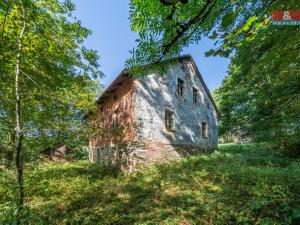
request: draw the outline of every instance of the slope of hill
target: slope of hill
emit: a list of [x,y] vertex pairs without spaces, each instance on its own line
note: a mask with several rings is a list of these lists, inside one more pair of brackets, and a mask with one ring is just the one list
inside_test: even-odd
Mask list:
[[[300,160],[285,157],[267,150],[268,146],[264,145],[222,145],[219,150],[211,154],[195,156],[161,165],[148,166],[132,174],[112,172],[98,165],[93,165],[86,161],[61,164],[57,163],[40,164],[39,166],[27,168],[26,187],[27,194],[26,198],[30,210],[28,214],[29,224],[155,224],[296,224],[300,224]],[[0,169],[1,176],[0,191],[0,217],[4,224],[10,220],[8,214],[12,214],[12,201],[15,193],[13,185],[12,175],[7,171]]]

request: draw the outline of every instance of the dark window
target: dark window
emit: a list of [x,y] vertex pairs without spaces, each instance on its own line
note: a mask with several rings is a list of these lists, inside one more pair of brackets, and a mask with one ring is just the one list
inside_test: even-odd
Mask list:
[[179,96],[183,96],[184,92],[184,81],[182,79],[178,78],[178,81],[177,92]]
[[201,125],[202,130],[201,134],[202,132],[202,137],[205,138],[209,137],[208,136],[208,128],[207,123],[203,122],[202,123],[202,127]]
[[174,130],[174,112],[170,110],[166,109],[165,112],[165,126],[167,130]]
[[198,103],[198,90],[194,88],[193,89],[193,101],[194,103]]
[[115,129],[120,127],[119,115],[116,113],[114,113],[113,116],[113,128],[115,128]]

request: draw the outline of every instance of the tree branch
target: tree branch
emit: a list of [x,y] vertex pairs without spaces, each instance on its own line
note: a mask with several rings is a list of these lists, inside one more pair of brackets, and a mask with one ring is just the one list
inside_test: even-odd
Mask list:
[[173,0],[160,0],[161,3],[166,6],[172,5],[176,4],[177,0],[176,2]]
[[[202,24],[205,20],[211,11],[214,5],[215,4],[211,4],[211,5],[209,8],[210,3],[215,3],[215,1],[213,0],[207,0],[205,5],[204,6],[196,16],[186,23],[181,24],[177,25],[179,26],[177,30],[178,30],[177,35],[169,42],[171,43],[165,44],[163,46],[163,53],[162,57],[165,56],[175,43],[187,32],[190,27],[199,22]],[[208,10],[207,11],[206,10],[208,7]],[[203,13],[206,11],[204,15]]]
[[[172,47],[189,29],[191,27],[195,24],[200,23],[197,25],[201,25],[205,20],[213,8],[216,2],[215,0],[207,0],[205,5],[204,6],[196,16],[186,23],[182,23],[177,25],[177,28],[174,28],[177,30],[177,34],[170,42],[163,45],[163,50],[162,55],[158,61],[159,61],[169,52]],[[172,1],[163,0],[159,0],[165,5],[171,5]],[[266,8],[267,8],[275,2],[278,0],[271,0],[267,3]],[[172,14],[168,17],[172,18],[173,16],[173,11]],[[185,4],[185,1],[181,1],[181,3]]]

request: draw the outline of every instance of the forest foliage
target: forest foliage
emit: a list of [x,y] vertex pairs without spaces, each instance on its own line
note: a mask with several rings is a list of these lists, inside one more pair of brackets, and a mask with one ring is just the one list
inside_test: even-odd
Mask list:
[[220,87],[215,92],[215,96],[222,114],[222,118],[219,128],[220,134],[233,133],[238,136],[245,137],[250,136],[255,141],[270,141],[280,146],[283,150],[293,154],[300,154],[300,65],[300,31],[299,27],[283,27],[271,26],[258,33],[254,39],[239,47],[231,60],[227,76]]
[[11,208],[14,213],[16,225],[24,224],[26,208],[25,196],[26,192],[24,181],[24,165],[33,159],[38,158],[40,152],[58,142],[71,146],[79,147],[86,143],[88,133],[83,123],[83,115],[95,107],[96,94],[100,92],[100,85],[96,79],[104,76],[99,69],[99,57],[96,51],[85,47],[84,41],[92,32],[82,26],[80,21],[71,15],[75,7],[70,1],[48,0],[20,0],[16,1],[6,0],[0,2],[0,76],[1,80],[0,85],[1,100],[0,111],[0,160],[5,162],[7,167],[11,167],[11,163],[16,162],[12,168],[17,169],[15,174],[18,188],[15,192],[17,197],[15,200],[16,206]]
[[207,56],[214,55],[228,56],[236,50],[240,45],[253,39],[259,31],[271,25],[270,18],[273,10],[291,10],[299,8],[299,1],[295,0],[286,1],[284,0],[268,0],[264,1],[258,0],[237,0],[233,1],[229,0],[160,0],[154,1],[130,0],[130,13],[131,29],[139,34],[139,38],[136,41],[138,47],[132,50],[132,56],[127,62],[128,68],[135,68],[144,64],[153,63],[155,64],[161,60],[168,59],[178,56],[183,49],[191,44],[196,44],[204,37],[208,36],[215,41],[215,48],[207,52]]
[[74,147],[87,139],[82,125],[83,115],[94,108],[96,96],[102,89],[97,79],[104,75],[99,70],[99,57],[96,51],[85,47],[83,42],[92,32],[81,25],[80,21],[71,16],[75,6],[69,1],[59,1],[55,0],[45,1],[41,0],[7,1],[1,1],[0,23],[1,27],[0,44],[0,91],[1,95],[0,116],[0,147],[2,154],[11,155],[16,142],[15,125],[15,73],[16,57],[18,53],[18,38],[24,21],[26,21],[24,36],[22,41],[20,73],[21,119],[25,137],[23,145],[25,149],[24,155],[28,158],[36,157],[39,152],[57,142],[61,142]]

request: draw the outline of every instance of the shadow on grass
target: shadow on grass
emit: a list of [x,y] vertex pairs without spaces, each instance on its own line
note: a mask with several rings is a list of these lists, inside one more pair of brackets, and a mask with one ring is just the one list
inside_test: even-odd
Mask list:
[[110,172],[100,167],[86,163],[76,163],[65,166],[59,166],[51,165],[43,169],[37,169],[29,178],[34,187],[29,194],[30,204],[34,214],[33,224],[165,224],[295,224],[299,221],[297,214],[300,202],[296,199],[300,199],[300,162],[289,158],[279,156],[263,150],[256,146],[224,146],[220,150],[208,155],[199,155],[159,165],[152,165],[140,170],[133,174]]
[[[105,177],[110,176],[116,177],[120,171],[111,167],[98,164],[91,164],[90,162],[86,161],[80,161],[78,162],[58,163],[54,162],[50,162],[46,164],[41,164],[38,172],[39,174],[39,178],[43,179],[44,178],[49,176],[54,177],[60,178],[61,176],[68,177],[77,177],[81,176],[85,174],[87,175],[89,179],[101,179]],[[30,171],[33,168],[29,168]],[[43,168],[40,167],[45,167]]]

